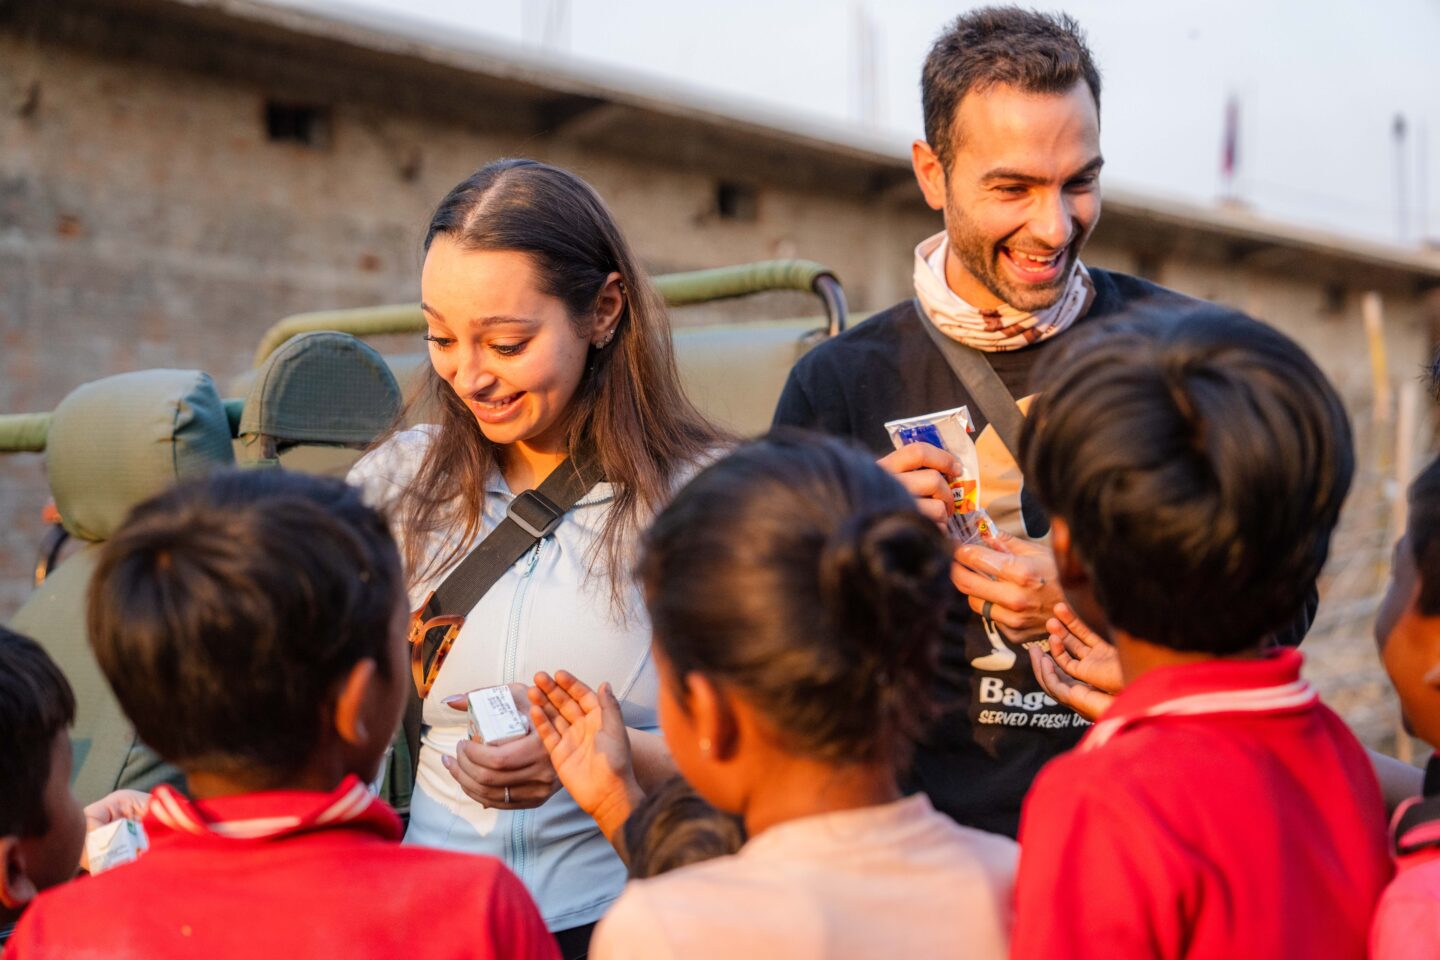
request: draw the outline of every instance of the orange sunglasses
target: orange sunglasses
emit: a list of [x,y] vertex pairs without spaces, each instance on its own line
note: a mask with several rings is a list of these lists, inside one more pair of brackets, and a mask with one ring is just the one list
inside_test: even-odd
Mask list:
[[[426,618],[425,613],[434,595],[433,590],[418,609],[411,614],[408,639],[411,646],[410,657],[413,682],[419,696],[424,699],[428,694],[466,618],[459,615],[443,615]],[[444,632],[435,644],[427,662],[425,651],[427,637],[431,631],[443,627]]]

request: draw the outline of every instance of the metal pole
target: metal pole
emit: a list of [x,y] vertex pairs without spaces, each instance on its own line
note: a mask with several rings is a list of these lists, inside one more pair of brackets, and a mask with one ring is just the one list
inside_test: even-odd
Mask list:
[[1396,198],[1397,196],[1397,241],[1403,245],[1409,242],[1406,163],[1405,153],[1407,125],[1404,115],[1396,112],[1392,125],[1392,134],[1394,141]]

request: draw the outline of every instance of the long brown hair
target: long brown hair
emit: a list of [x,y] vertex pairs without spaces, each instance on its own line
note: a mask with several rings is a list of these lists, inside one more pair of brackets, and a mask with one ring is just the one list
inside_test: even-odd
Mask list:
[[[592,563],[602,555],[618,600],[630,541],[670,496],[680,473],[725,440],[723,433],[704,418],[684,394],[676,366],[665,304],[638,266],[610,211],[589,184],[565,170],[529,159],[503,159],[488,164],[451,190],[432,216],[423,247],[441,235],[467,249],[519,251],[532,257],[542,291],[563,301],[577,332],[586,333],[609,274],[619,272],[626,299],[609,347],[591,350],[588,365],[567,409],[566,448],[593,450],[615,492]],[[412,583],[436,576],[463,557],[478,531],[487,481],[500,467],[500,446],[485,437],[468,406],[431,367],[417,401],[429,396],[439,411],[439,426],[416,474],[398,499],[396,515],[405,529],[404,558]],[[448,551],[430,553],[436,534],[459,529],[461,536]]]

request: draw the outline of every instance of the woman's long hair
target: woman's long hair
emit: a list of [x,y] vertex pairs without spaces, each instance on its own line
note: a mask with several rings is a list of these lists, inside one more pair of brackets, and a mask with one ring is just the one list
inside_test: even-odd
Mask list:
[[[618,271],[624,286],[624,305],[608,347],[591,350],[586,369],[565,413],[567,449],[594,451],[615,497],[591,563],[602,557],[618,600],[627,577],[628,545],[650,517],[669,499],[679,474],[724,441],[724,435],[695,408],[680,386],[665,304],[641,270],[606,205],[589,185],[568,171],[529,159],[503,159],[488,164],[451,190],[433,214],[424,242],[425,251],[439,235],[469,250],[521,251],[533,259],[542,291],[563,301],[578,332],[587,332],[607,276]],[[487,482],[500,468],[500,446],[485,437],[469,407],[431,367],[417,401],[429,396],[439,410],[439,427],[415,476],[394,506],[403,530],[405,567],[412,583],[438,576],[465,555],[478,531]],[[448,551],[432,553],[438,534],[461,533]]]

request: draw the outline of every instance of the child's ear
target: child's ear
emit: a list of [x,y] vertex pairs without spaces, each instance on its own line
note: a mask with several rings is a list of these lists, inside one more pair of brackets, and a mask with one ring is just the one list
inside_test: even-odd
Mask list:
[[38,893],[36,886],[25,870],[24,859],[20,846],[19,837],[8,835],[0,838],[0,865],[4,866],[0,874],[0,904],[10,910],[18,910],[26,906]]
[[702,674],[691,672],[685,679],[691,716],[702,747],[702,751],[717,760],[725,761],[731,758],[737,750],[739,735],[739,727],[729,693]]
[[1075,551],[1067,522],[1060,518],[1051,517],[1051,544],[1057,566],[1057,570],[1061,585],[1067,589],[1082,588],[1088,585],[1088,575],[1083,564]]
[[355,664],[340,685],[334,708],[334,723],[336,731],[344,742],[354,746],[364,746],[368,744],[372,733],[368,728],[366,705],[368,700],[376,695],[377,665],[373,659],[365,658]]

